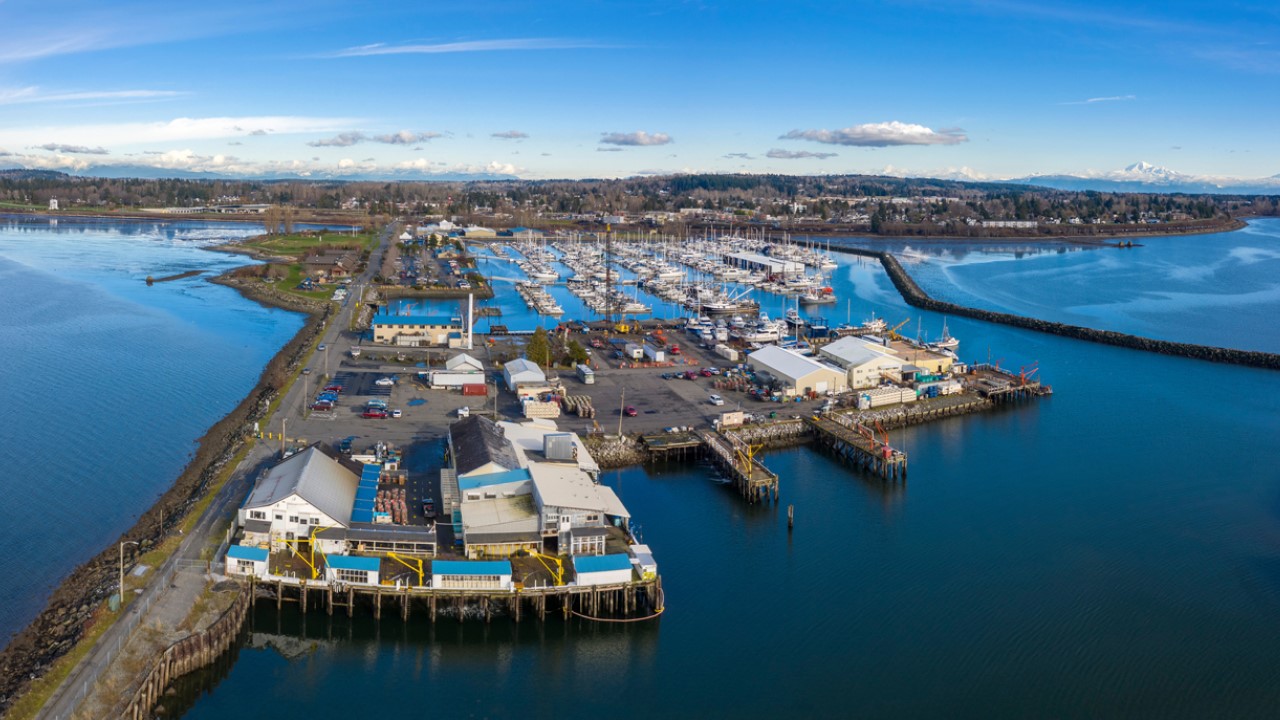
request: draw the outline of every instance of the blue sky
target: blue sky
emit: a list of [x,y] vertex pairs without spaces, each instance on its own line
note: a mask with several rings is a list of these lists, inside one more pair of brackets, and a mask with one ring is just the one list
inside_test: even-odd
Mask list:
[[964,169],[986,177],[1117,169],[1140,159],[1191,174],[1252,178],[1280,174],[1280,134],[1274,132],[1280,89],[1280,5],[1252,2],[1017,2],[1013,0],[842,2],[665,1],[577,2],[226,2],[188,9],[185,3],[0,0],[0,164],[73,169],[102,164],[144,165],[245,175],[280,173],[351,174],[507,173],[529,178],[606,177],[681,171],[956,174]]

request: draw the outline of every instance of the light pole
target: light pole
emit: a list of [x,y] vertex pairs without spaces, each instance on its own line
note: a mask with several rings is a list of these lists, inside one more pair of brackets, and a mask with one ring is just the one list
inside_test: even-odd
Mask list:
[[120,608],[123,612],[124,600],[124,571],[123,564],[124,560],[123,551],[125,545],[131,545],[140,546],[140,543],[135,541],[122,541],[119,545],[119,588]]

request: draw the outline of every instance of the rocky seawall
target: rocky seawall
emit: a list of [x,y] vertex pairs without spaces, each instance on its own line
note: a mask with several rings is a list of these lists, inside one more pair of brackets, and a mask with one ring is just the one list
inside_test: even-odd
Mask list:
[[1023,316],[968,307],[935,299],[922,290],[901,264],[891,253],[864,249],[831,247],[832,252],[840,252],[878,259],[904,300],[913,306],[950,315],[967,317],[1092,342],[1186,358],[1270,369],[1280,369],[1280,354],[1235,349],[1160,340],[1116,332],[1054,322]]
[[[199,440],[195,455],[171,487],[122,537],[142,543],[140,547],[129,546],[124,549],[127,557],[150,550],[175,533],[195,504],[201,500],[251,436],[253,423],[264,419],[271,403],[299,369],[307,350],[323,329],[333,307],[329,304],[280,294],[257,280],[241,280],[228,274],[210,280],[239,289],[248,298],[270,306],[306,313],[310,317],[296,335],[267,363],[255,387],[232,412],[212,426]],[[119,559],[118,546],[114,543],[72,571],[53,592],[44,610],[0,652],[0,713],[4,712],[35,678],[45,675],[52,663],[72,649],[88,629],[96,611],[116,588]]]

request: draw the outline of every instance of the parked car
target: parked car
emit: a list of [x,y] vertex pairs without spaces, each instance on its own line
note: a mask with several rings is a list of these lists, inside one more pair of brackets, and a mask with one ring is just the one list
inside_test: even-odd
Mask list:
[[702,369],[700,374],[704,377],[711,377],[713,374],[709,368]]
[[384,410],[379,408],[369,407],[371,408],[366,408],[361,417],[372,419],[384,419],[388,417],[388,413]]
[[375,381],[375,385],[380,386],[393,386],[395,383],[395,379],[388,377],[382,377],[384,378],[379,378]]
[[710,394],[709,397],[709,401],[712,405],[719,406],[724,405],[724,401],[722,397],[717,394]]
[[379,398],[373,398],[366,403],[367,407],[374,407],[385,410],[387,409],[387,401],[383,399]]
[[696,380],[699,375],[697,371],[691,370],[687,370],[683,375],[684,378],[688,380]]
[[390,411],[390,417],[395,418],[402,418],[402,411],[399,409],[394,409]]
[[623,408],[623,415],[630,417],[634,417],[638,415],[638,410],[633,406],[627,406]]
[[463,406],[457,409],[457,417],[462,418],[469,417],[469,406]]
[[436,517],[436,513],[434,500],[428,499],[423,502],[423,509],[424,517],[430,519]]
[[322,389],[327,392],[341,393],[344,389],[344,386],[337,384],[330,384]]

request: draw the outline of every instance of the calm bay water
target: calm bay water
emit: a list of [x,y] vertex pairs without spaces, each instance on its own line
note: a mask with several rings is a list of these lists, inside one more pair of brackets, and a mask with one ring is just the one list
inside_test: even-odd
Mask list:
[[[252,706],[260,716],[432,713],[451,717],[570,716],[604,713],[617,717],[996,717],[1271,717],[1280,698],[1273,670],[1280,662],[1280,373],[1182,360],[951,318],[964,358],[994,356],[1012,368],[1038,361],[1057,394],[1032,406],[894,432],[911,456],[911,480],[903,487],[889,488],[807,448],[771,453],[765,462],[782,475],[783,509],[749,507],[695,465],[626,470],[608,475],[654,549],[667,592],[668,611],[657,624],[601,626],[582,621],[468,623],[331,618],[261,607],[253,618],[254,642],[284,645],[305,636],[308,651],[289,660],[270,647],[243,647],[233,667],[188,701],[185,718],[223,718]],[[911,267],[927,290],[941,297],[1064,320],[1090,307],[1095,326],[1194,341],[1276,350],[1279,301],[1263,290],[1266,275],[1235,248],[1280,252],[1275,223],[1260,222],[1240,234],[1152,240],[1136,251],[1062,249],[956,246]],[[834,285],[858,321],[873,311],[892,320],[916,318],[875,265],[844,258]],[[1236,297],[1229,312],[1196,313],[1186,298],[1137,312],[1133,298],[1186,294],[1191,282],[1202,296]],[[943,317],[924,314],[924,333],[938,333]],[[798,527],[789,535],[784,510],[794,503]]]
[[[0,325],[0,347],[5,348],[0,394],[7,406],[0,427],[0,482],[5,500],[0,509],[0,603],[0,643],[30,620],[42,607],[54,585],[72,569],[114,541],[173,482],[194,451],[194,441],[249,393],[267,360],[301,327],[302,316],[262,307],[204,278],[247,262],[245,258],[200,249],[216,242],[261,233],[261,227],[243,224],[116,222],[0,218]],[[162,277],[188,270],[205,270],[205,275],[147,287],[145,276]]]

